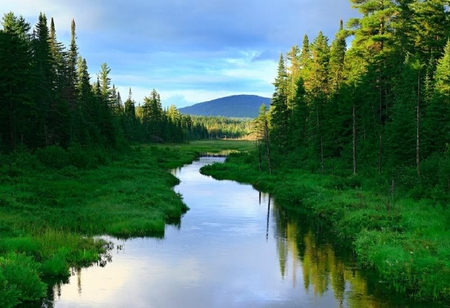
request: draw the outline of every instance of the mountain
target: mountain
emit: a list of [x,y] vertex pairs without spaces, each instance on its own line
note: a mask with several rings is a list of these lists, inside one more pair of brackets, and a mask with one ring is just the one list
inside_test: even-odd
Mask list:
[[269,108],[270,102],[270,98],[253,95],[236,95],[232,96],[229,96],[205,102],[195,104],[187,107],[179,108],[179,111],[183,114],[207,116],[222,116],[226,117],[255,118],[258,116],[258,112],[261,105],[264,104]]

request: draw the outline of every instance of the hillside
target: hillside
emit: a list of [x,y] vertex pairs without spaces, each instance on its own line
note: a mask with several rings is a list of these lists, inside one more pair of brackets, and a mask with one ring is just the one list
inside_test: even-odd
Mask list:
[[260,106],[265,103],[268,108],[270,104],[270,98],[267,98],[254,95],[234,95],[192,105],[187,107],[181,108],[178,110],[183,114],[209,116],[216,116],[248,118],[253,118],[257,117]]

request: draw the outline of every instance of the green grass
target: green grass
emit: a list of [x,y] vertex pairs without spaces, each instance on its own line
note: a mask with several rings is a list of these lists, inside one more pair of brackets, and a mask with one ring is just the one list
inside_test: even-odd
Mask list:
[[358,176],[345,177],[333,175],[320,175],[311,173],[299,168],[277,168],[271,176],[266,172],[259,172],[254,154],[229,155],[225,164],[216,164],[203,167],[200,172],[222,179],[229,179],[252,184],[256,187],[275,196],[278,204],[288,207],[306,209],[314,215],[320,217],[329,223],[342,242],[351,243],[362,266],[374,269],[387,284],[399,293],[421,300],[444,302],[450,302],[450,212],[445,208],[438,206],[431,200],[415,201],[406,194],[397,196],[393,199],[389,191],[380,189],[374,181]]
[[88,266],[103,259],[111,247],[106,241],[92,237],[98,235],[110,235],[121,238],[149,236],[163,237],[166,223],[179,223],[181,217],[188,209],[181,196],[172,189],[180,181],[168,171],[173,168],[192,162],[202,152],[219,153],[226,150],[246,151],[252,148],[253,143],[242,141],[207,141],[175,145],[140,145],[121,153],[92,149],[84,149],[76,145],[66,151],[57,147],[50,147],[39,150],[34,154],[21,150],[9,156],[0,155],[0,295],[4,307],[13,307],[22,301],[35,300],[45,296],[45,286],[41,278],[56,277],[64,278],[69,276],[69,268]]

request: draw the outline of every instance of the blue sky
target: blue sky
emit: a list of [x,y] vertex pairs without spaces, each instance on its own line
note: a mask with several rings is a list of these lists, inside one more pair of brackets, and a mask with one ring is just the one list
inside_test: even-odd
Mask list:
[[80,53],[87,61],[91,78],[95,79],[102,63],[107,63],[111,69],[111,78],[125,100],[131,86],[134,101],[140,102],[155,88],[161,95],[163,106],[175,105],[181,107],[229,95],[242,94],[252,94],[271,97],[278,59],[281,53],[285,53],[295,44],[301,45],[304,34],[308,35],[311,42],[321,30],[332,42],[340,21],[359,16],[347,0],[153,0],[13,0],[0,0],[2,15],[10,11],[22,16],[34,26],[40,12],[45,13],[48,19],[54,18],[58,40],[69,46],[71,20],[75,19],[77,30],[77,42]]

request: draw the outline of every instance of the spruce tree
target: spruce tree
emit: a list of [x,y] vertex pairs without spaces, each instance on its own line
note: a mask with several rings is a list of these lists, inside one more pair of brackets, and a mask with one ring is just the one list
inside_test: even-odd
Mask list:
[[308,94],[311,104],[310,112],[309,131],[310,140],[309,147],[311,155],[319,158],[321,171],[324,172],[324,165],[326,141],[325,139],[326,125],[324,116],[328,101],[330,92],[329,81],[329,69],[330,49],[328,43],[328,38],[320,31],[317,37],[312,44],[312,59],[310,75],[312,78],[310,85],[311,88]]
[[274,83],[275,89],[271,102],[271,124],[273,132],[273,143],[279,147],[281,152],[286,150],[288,138],[288,83],[287,74],[285,66],[284,59],[283,55],[280,55],[278,66],[278,73]]
[[13,151],[21,143],[26,145],[30,145],[35,137],[36,115],[37,110],[33,100],[33,87],[32,70],[30,60],[31,55],[30,36],[30,32],[31,26],[26,22],[22,16],[18,17],[12,13],[4,14],[2,22],[3,30],[0,30],[0,150]]
[[427,154],[429,155],[435,152],[442,152],[446,150],[446,146],[450,141],[450,78],[450,40],[444,50],[444,55],[438,62],[436,69],[434,91],[431,101],[427,107],[423,126],[425,138],[424,142],[427,148]]

